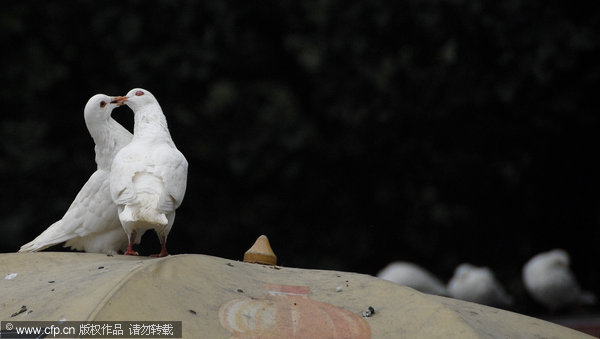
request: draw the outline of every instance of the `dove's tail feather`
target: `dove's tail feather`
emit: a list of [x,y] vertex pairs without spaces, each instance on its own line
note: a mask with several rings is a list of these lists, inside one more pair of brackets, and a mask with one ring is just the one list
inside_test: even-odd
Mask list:
[[164,213],[159,212],[156,207],[159,199],[157,195],[144,193],[139,193],[137,197],[138,203],[124,206],[123,211],[118,215],[123,224],[128,223],[138,223],[140,222],[152,225],[158,225],[162,226],[166,225],[168,221]]
[[164,195],[164,184],[162,179],[150,173],[140,172],[134,176],[133,181],[136,194],[136,198],[135,203],[125,205],[123,209],[119,212],[119,217],[123,225],[131,223],[146,224],[151,227],[167,225],[168,221],[166,215],[159,208],[162,199]]
[[74,236],[70,234],[66,234],[60,230],[62,223],[62,219],[53,224],[32,241],[24,245],[20,248],[19,252],[34,252],[43,250],[47,248],[71,239]]

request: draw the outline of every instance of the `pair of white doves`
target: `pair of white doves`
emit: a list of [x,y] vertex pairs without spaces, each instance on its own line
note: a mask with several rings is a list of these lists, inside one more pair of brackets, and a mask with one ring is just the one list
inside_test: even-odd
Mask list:
[[[121,250],[127,255],[137,255],[132,246],[139,243],[145,231],[152,229],[156,231],[162,247],[160,253],[154,256],[167,256],[166,239],[175,219],[175,211],[182,202],[186,188],[188,163],[183,155],[176,147],[171,138],[165,117],[159,104],[153,95],[147,90],[136,88],[128,92],[126,96],[109,97],[103,94],[97,94],[90,98],[85,107],[84,114],[86,125],[95,143],[95,157],[97,169],[82,188],[61,220],[57,221],[32,241],[22,246],[19,252],[39,251],[65,241],[64,246],[88,252],[114,254]],[[112,109],[123,104],[129,106],[134,112],[134,135],[111,117]]]

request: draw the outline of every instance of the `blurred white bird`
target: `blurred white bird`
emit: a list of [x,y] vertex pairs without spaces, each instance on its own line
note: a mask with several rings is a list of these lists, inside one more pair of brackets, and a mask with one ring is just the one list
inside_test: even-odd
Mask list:
[[467,301],[493,306],[510,306],[513,302],[512,297],[507,294],[495,277],[492,271],[486,267],[478,267],[465,263],[460,265],[456,268],[453,276],[449,282],[447,288],[451,297]]
[[415,264],[407,262],[398,261],[391,263],[378,273],[376,277],[402,285],[410,287],[424,293],[446,296],[448,295],[446,288],[442,282],[432,274],[423,268]]
[[532,258],[524,265],[522,273],[525,286],[530,295],[539,303],[553,311],[569,305],[596,304],[596,296],[589,292],[582,291],[569,267],[570,263],[569,255],[563,249],[555,249],[550,251],[538,254]]
[[66,241],[65,247],[92,252],[113,254],[120,250],[124,250],[127,245],[127,237],[120,224],[117,213],[117,207],[111,199],[109,183],[109,173],[115,154],[132,140],[132,134],[111,117],[111,112],[117,105],[114,97],[110,97],[102,94],[97,94],[89,99],[84,110],[85,123],[95,143],[95,160],[97,164],[97,169],[88,180],[77,195],[62,219],[49,226],[45,231],[32,241],[22,246],[18,252],[28,252],[39,251],[49,247]]
[[167,256],[166,240],[174,221],[175,211],[181,204],[186,190],[188,164],[184,156],[176,147],[171,138],[165,117],[159,104],[153,95],[147,90],[136,88],[128,92],[126,96],[118,98],[119,104],[127,104],[134,111],[134,135],[132,141],[117,154],[113,163],[110,176],[110,190],[113,201],[117,204],[119,217],[122,226],[129,238],[129,245],[125,255],[138,255],[132,248],[134,243],[138,243],[146,230],[155,229],[161,244],[161,252],[155,256]]

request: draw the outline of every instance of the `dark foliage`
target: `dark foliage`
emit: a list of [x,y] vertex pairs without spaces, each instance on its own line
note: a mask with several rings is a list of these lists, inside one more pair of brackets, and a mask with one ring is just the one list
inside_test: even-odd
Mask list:
[[[82,110],[88,98],[97,92],[120,96],[135,86],[152,90],[164,109],[174,140],[190,163],[187,194],[169,238],[171,253],[200,253],[239,259],[260,233],[268,235],[282,265],[355,271],[373,274],[393,259],[419,262],[446,280],[461,261],[491,267],[514,294],[518,294],[521,267],[532,254],[560,246],[570,252],[582,285],[600,294],[600,269],[599,163],[595,160],[600,139],[600,118],[596,108],[600,19],[597,3],[579,7],[558,2],[514,0],[491,2],[454,0],[440,1],[217,1],[88,1],[54,2],[3,1],[0,5],[1,70],[0,173],[2,178],[0,251],[13,252],[61,217],[94,168],[93,144],[84,125]],[[112,115],[131,129],[132,118],[130,110],[120,107]],[[153,233],[145,235],[142,253],[154,252],[159,246]]]

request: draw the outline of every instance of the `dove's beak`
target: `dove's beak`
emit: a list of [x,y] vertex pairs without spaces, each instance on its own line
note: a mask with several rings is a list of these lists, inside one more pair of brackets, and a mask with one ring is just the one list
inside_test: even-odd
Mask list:
[[111,102],[111,104],[117,104],[117,106],[121,106],[124,105],[127,100],[127,97],[123,96],[115,96],[117,97],[112,97]]

